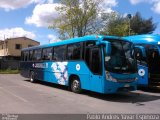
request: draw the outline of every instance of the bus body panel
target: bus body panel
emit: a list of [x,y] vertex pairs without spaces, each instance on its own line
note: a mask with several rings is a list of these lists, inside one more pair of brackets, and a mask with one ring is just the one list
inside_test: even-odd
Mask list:
[[107,79],[105,75],[104,88],[104,92],[107,93],[115,93],[116,91],[121,92],[121,91],[125,91],[130,90],[128,91],[133,91],[137,89],[137,81],[135,80],[137,76],[137,73],[133,74],[122,74],[124,75],[120,74],[112,73],[110,72],[111,75],[119,81],[115,82],[112,82],[111,79],[110,81],[108,77]]
[[69,77],[72,75],[76,75],[79,77],[81,84],[82,89],[84,89],[101,93],[103,93],[102,84],[102,80],[103,76],[101,75],[95,75],[89,70],[87,66],[83,61],[78,61],[80,62],[30,62],[28,66],[26,66],[23,62],[22,64],[24,65],[25,71],[23,70],[21,75],[25,77],[29,77],[28,75],[30,71],[34,71],[35,75],[35,78],[39,80],[45,81],[62,85],[66,85],[68,86],[69,81]]
[[138,82],[137,80],[138,84],[138,85],[147,87],[148,85],[148,67],[141,65],[138,64]]
[[22,62],[24,61],[20,62],[20,73],[23,77],[27,78],[31,77],[29,76],[30,74],[30,70],[32,70],[32,66],[33,62]]
[[[106,81],[104,82],[105,84],[104,89],[104,93],[114,93],[118,92],[131,91],[137,90],[137,81],[135,81],[131,83],[124,83],[126,82],[122,83],[114,82],[110,81]],[[114,89],[113,87],[114,85]]]

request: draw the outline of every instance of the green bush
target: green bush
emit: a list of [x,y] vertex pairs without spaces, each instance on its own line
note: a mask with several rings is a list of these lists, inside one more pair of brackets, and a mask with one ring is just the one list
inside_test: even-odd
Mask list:
[[18,74],[20,72],[17,68],[17,70],[12,70],[9,68],[5,70],[0,70],[0,74]]

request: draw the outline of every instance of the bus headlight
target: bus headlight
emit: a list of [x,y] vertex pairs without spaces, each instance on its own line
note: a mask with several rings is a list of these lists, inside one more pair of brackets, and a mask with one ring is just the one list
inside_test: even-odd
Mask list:
[[117,82],[117,79],[112,77],[108,71],[106,73],[106,80],[114,82]]

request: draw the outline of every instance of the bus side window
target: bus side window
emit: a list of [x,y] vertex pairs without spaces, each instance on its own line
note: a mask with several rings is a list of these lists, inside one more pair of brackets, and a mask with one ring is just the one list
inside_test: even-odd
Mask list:
[[33,50],[30,50],[29,53],[29,60],[32,61],[33,59]]
[[23,57],[25,58],[22,60],[27,61],[29,60],[29,51],[25,51]]
[[70,60],[77,60],[81,59],[81,44],[79,43],[74,43],[76,44],[72,44],[68,45],[67,54],[67,59]]
[[135,49],[135,54],[134,54],[136,59],[140,61],[142,60],[142,53],[139,49]]
[[41,59],[41,49],[38,49],[34,50],[33,60],[34,59],[36,61],[40,61]]
[[90,58],[90,49],[96,45],[96,42],[94,41],[87,41],[86,43],[85,41],[84,47],[85,45],[84,49],[85,53],[84,54],[84,60],[85,60],[87,65],[89,66]]
[[67,49],[66,45],[62,45],[64,46],[60,46],[54,47],[54,53],[53,60],[60,61],[66,60],[66,49],[67,51],[66,47]]
[[24,52],[22,50],[21,55],[21,61],[24,61]]
[[102,72],[102,70],[101,63],[102,65],[101,56],[101,52],[100,48],[96,47],[98,48],[92,48],[90,52],[90,67],[91,69],[94,74],[99,74],[99,76]]
[[134,54],[138,64],[145,65],[147,64],[146,57],[143,57],[142,52],[140,49],[136,48],[135,51],[135,53]]
[[52,60],[52,50],[54,49],[50,48],[44,48],[42,52],[42,60]]
[[94,41],[87,41],[85,45],[87,47],[95,46],[96,44],[96,42]]

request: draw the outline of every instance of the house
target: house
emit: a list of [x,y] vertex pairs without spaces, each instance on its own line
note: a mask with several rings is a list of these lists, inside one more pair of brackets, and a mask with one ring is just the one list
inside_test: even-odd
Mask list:
[[12,38],[3,40],[5,41],[0,40],[0,59],[11,60],[20,60],[21,53],[21,49],[29,47],[36,46],[40,45],[40,43],[34,40],[30,39],[26,37],[19,37],[17,38]]

